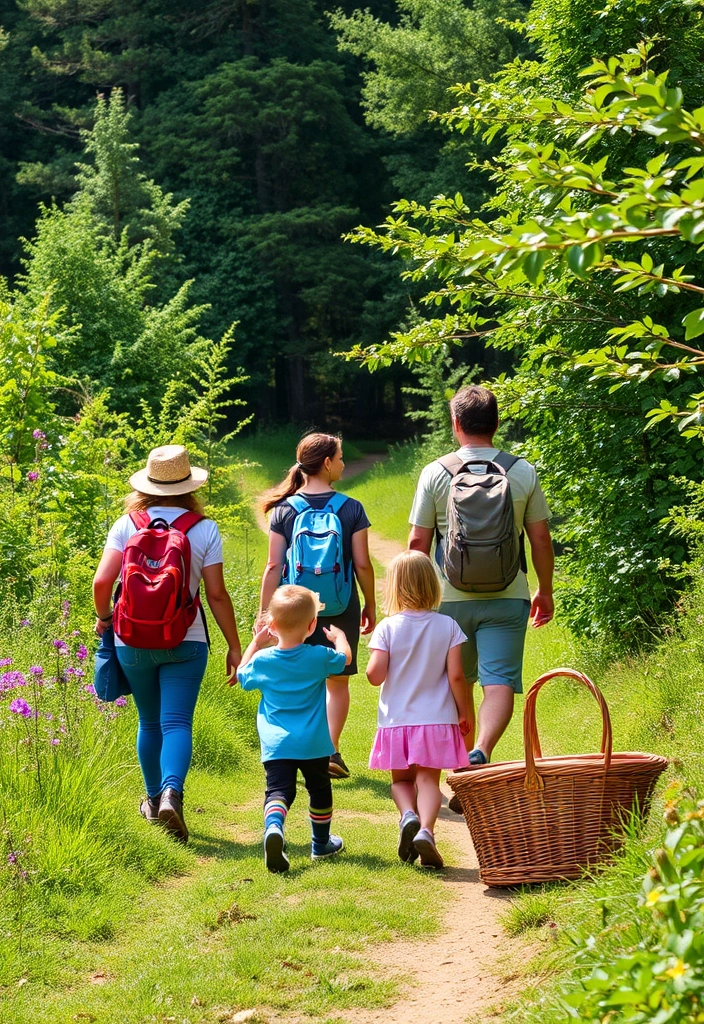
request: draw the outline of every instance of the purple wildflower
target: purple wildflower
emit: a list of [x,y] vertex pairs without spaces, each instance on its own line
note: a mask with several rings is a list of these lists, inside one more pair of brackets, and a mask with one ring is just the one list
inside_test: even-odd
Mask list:
[[16,864],[19,856],[21,855],[19,851],[15,851],[11,850],[7,857],[8,863],[12,865]]
[[0,667],[6,667],[12,664],[12,658],[4,658],[0,659]]
[[127,706],[127,699],[123,696],[119,696],[115,701],[115,706],[119,707],[123,707]]
[[84,661],[88,656],[88,650],[84,644],[80,644],[76,652],[76,656],[80,661]]
[[39,429],[35,429],[32,435],[35,440],[45,440],[46,436],[44,432]]
[[36,676],[43,675],[44,671],[42,666],[34,665],[29,667],[29,673]]
[[78,637],[81,635],[80,630],[73,630],[70,635],[73,637]]
[[28,481],[32,483],[38,481],[39,474],[37,471],[29,471],[26,476]]
[[19,625],[23,627],[29,627],[31,626],[31,622],[30,620],[25,618],[20,620]]
[[75,668],[74,671],[75,676],[80,677],[84,677],[85,675],[85,671],[79,668]]
[[48,713],[44,713],[44,716],[45,720],[50,721],[54,720],[54,715],[50,713],[46,712]]
[[68,617],[70,612],[70,603],[67,599],[62,602],[62,617],[65,621]]
[[17,698],[10,703],[10,711],[21,715],[22,717],[27,718],[32,717],[33,712],[28,703],[22,698]]
[[60,743],[60,739],[56,738],[52,738],[50,742],[52,746],[58,746]]
[[85,692],[95,696],[96,693],[95,688],[92,683],[87,683],[89,684],[85,684],[83,688]]
[[68,646],[64,640],[56,639],[52,640],[53,646],[59,655],[66,655],[69,651]]
[[27,683],[26,679],[20,671],[13,670],[3,673],[0,677],[0,692],[14,689],[19,686],[25,686]]

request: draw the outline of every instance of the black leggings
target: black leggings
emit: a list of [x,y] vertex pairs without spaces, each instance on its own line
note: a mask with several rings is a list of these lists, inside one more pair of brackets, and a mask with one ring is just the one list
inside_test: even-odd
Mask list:
[[332,787],[329,775],[329,755],[321,758],[305,759],[275,759],[264,762],[267,786],[265,796],[265,805],[273,798],[283,799],[289,808],[294,802],[296,794],[297,770],[301,770],[309,796],[310,806],[317,809],[326,809],[332,806]]

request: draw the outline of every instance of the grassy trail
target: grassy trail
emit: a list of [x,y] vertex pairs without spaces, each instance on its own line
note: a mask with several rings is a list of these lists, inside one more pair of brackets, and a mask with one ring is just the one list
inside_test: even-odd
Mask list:
[[[470,910],[481,887],[466,849],[468,834],[460,818],[442,821],[440,835],[451,871],[442,879],[399,864],[396,854],[396,814],[388,795],[387,780],[365,769],[375,726],[376,693],[361,674],[352,682],[352,711],[344,737],[344,755],[353,770],[352,779],[335,784],[335,829],[345,838],[346,850],[337,862],[311,864],[304,795],[300,795],[287,821],[293,870],[286,876],[267,875],[261,854],[261,808],[263,773],[254,750],[235,768],[193,770],[188,778],[187,814],[192,836],[180,873],[125,898],[116,910],[114,932],[103,940],[84,941],[58,933],[50,938],[63,949],[61,967],[44,970],[41,949],[29,950],[24,977],[0,989],[0,1024],[67,1024],[76,1020],[130,1024],[206,1024],[231,1020],[240,1010],[257,1010],[253,1022],[399,1021],[427,1010],[428,991],[444,993],[441,1017],[423,1017],[430,1024],[461,1022],[471,1010],[459,967],[468,964],[483,1003],[494,1001],[497,989],[516,968],[501,969],[499,954],[511,948],[497,926],[496,899],[482,926]],[[345,490],[363,500],[378,536],[402,546],[415,477],[404,467],[388,466],[348,478]],[[218,650],[214,651],[196,725],[196,745],[218,743],[209,717],[251,714],[221,682]],[[546,696],[546,748],[572,747],[584,728],[584,701],[563,693]],[[568,637],[554,624],[529,635],[526,681],[560,661],[571,661]],[[260,464],[242,471],[242,492],[251,498],[280,476],[291,454],[279,447],[247,453]],[[262,571],[266,549],[264,535],[254,527],[227,541],[226,565],[236,547],[253,579]],[[253,611],[251,588],[233,571],[231,583],[244,630]],[[520,708],[497,756],[512,757],[520,753]],[[433,962],[446,971],[444,982],[431,973]],[[408,985],[420,970],[420,985],[414,990]],[[485,970],[490,958],[497,977]],[[492,944],[498,956],[485,957]],[[361,649],[362,673],[367,652]]]
[[[508,938],[499,921],[512,896],[505,890],[489,890],[480,882],[476,855],[464,820],[443,807],[436,830],[443,852],[448,853],[448,868],[441,879],[447,903],[439,935],[425,941],[397,939],[381,952],[382,973],[391,979],[406,975],[414,980],[391,1006],[380,1010],[354,1010],[354,1024],[400,1024],[432,1009],[431,1020],[444,1024],[465,1024],[469,1011],[500,1014],[503,1002],[515,995],[523,980],[515,965],[526,959],[525,942]],[[349,462],[340,489],[362,499],[373,525],[369,535],[370,549],[376,564],[378,585],[383,583],[384,567],[396,553],[405,549],[408,512],[411,504],[416,474],[406,470],[397,473],[380,459],[367,459]],[[558,628],[530,632],[526,678],[531,679],[553,664],[570,660],[571,650],[566,633]],[[507,742],[513,749],[519,741],[521,701]],[[258,515],[258,525],[266,533],[266,516]],[[373,527],[377,522],[389,533],[385,536]],[[445,798],[452,794],[444,785]]]

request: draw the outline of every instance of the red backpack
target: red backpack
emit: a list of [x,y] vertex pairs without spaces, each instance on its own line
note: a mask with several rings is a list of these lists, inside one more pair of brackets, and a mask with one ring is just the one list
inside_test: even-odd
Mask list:
[[205,517],[196,512],[184,512],[169,525],[163,518],[151,519],[148,511],[129,514],[137,530],[128,541],[123,552],[121,581],[115,597],[113,622],[115,634],[128,646],[144,649],[167,649],[175,647],[183,641],[200,608],[199,593],[192,597],[190,591],[191,546],[186,533]]

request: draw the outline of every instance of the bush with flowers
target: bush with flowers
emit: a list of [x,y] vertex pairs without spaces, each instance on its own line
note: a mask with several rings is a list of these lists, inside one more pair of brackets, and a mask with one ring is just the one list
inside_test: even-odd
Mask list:
[[[578,986],[563,994],[562,1003],[566,1017],[597,1024],[627,1022],[634,1024],[693,1024],[704,1020],[704,802],[672,786],[665,807],[665,821],[668,827],[661,846],[652,853],[652,861],[644,880],[633,918],[626,933],[618,925],[620,952],[597,964]],[[597,940],[592,936],[585,941],[584,952],[593,961],[599,950],[613,950],[608,934]]]
[[[70,386],[50,369],[58,321],[41,306],[31,312],[0,294],[0,588],[0,988],[27,973],[27,957],[38,956],[48,934],[102,939],[112,933],[121,908],[148,881],[185,866],[189,857],[159,830],[146,829],[135,808],[142,784],[134,748],[136,717],[130,701],[123,698],[111,706],[97,700],[92,684],[92,659],[96,641],[90,583],[109,526],[120,513],[130,470],[142,463],[149,448],[174,441],[188,444],[193,459],[211,469],[211,484],[204,496],[224,532],[241,532],[249,527],[232,479],[239,466],[227,460],[226,441],[218,432],[232,388],[240,379],[226,373],[230,339],[205,344],[191,379],[166,384],[160,405],[123,413],[111,407],[109,392],[74,394],[75,414],[59,415],[58,388]],[[254,744],[253,715],[231,715],[242,695],[233,694],[226,710],[210,693],[207,677],[200,703],[206,711],[196,718],[194,766],[217,771],[228,770],[250,757]],[[239,602],[247,615],[256,602],[254,572],[237,553],[228,570],[238,576]]]

